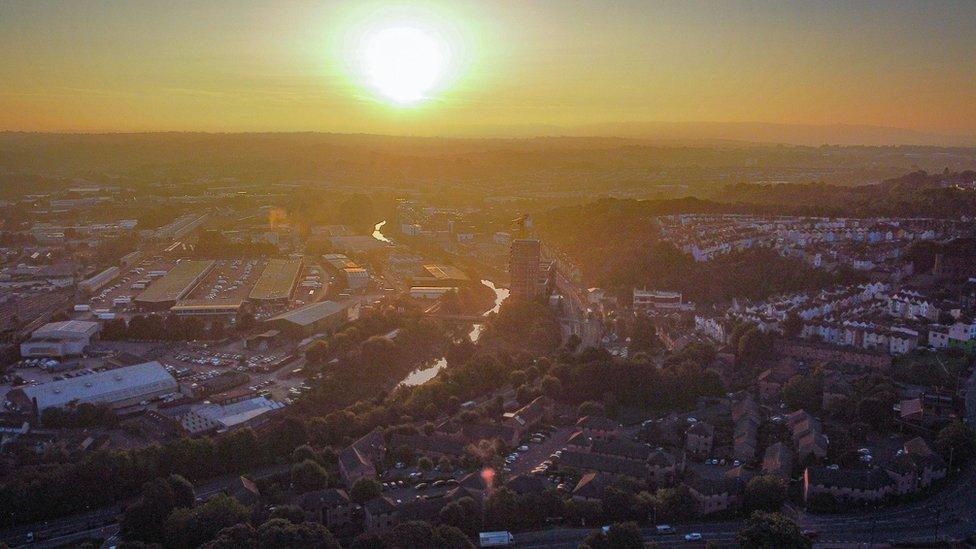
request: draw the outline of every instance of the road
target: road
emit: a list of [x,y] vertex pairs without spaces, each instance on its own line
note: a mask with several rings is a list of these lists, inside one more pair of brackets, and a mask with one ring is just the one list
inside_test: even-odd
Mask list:
[[[16,527],[0,532],[0,540],[12,547],[28,545],[28,534],[33,532],[38,539],[31,547],[57,547],[73,542],[95,537],[101,539],[108,537],[116,533],[118,529],[117,520],[122,511],[122,504],[78,515],[29,525]],[[197,486],[194,491],[198,500],[206,500],[220,492],[234,488],[239,482],[240,475],[228,475]],[[248,477],[255,480],[281,473],[289,469],[291,465],[276,465],[263,468],[250,473]]]
[[559,320],[564,332],[564,338],[568,338],[572,334],[578,335],[581,339],[580,348],[598,347],[603,334],[602,324],[594,315],[588,314],[589,308],[582,289],[578,288],[574,282],[558,268],[554,277],[556,290],[563,296],[567,314],[561,316]]

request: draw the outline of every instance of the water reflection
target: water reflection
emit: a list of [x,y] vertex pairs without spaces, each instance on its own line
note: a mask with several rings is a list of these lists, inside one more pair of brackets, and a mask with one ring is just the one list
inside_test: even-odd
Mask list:
[[[399,384],[409,386],[419,385],[429,381],[435,377],[437,373],[447,365],[447,361],[445,357],[441,357],[433,362],[430,366],[413,371]],[[493,312],[498,312],[502,302],[509,296],[509,290],[505,288],[497,288],[491,280],[482,280],[481,282],[493,290],[495,294],[494,306],[483,314],[486,316]],[[482,332],[483,324],[478,323],[473,325],[468,334],[469,339],[474,343],[478,340]]]
[[374,230],[372,234],[372,237],[378,240],[383,242],[392,243],[381,231],[382,227],[388,222],[384,220],[378,223],[374,226]]

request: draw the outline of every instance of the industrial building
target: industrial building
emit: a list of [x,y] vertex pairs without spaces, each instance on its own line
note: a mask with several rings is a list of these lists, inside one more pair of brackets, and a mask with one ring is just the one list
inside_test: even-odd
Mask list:
[[79,290],[88,294],[92,294],[100,289],[116,278],[120,272],[118,267],[112,266],[100,272],[89,278],[78,283]]
[[96,322],[72,320],[46,324],[33,332],[31,338],[21,344],[20,349],[21,357],[60,357],[82,355],[93,337],[97,334],[101,327],[100,323]]
[[70,403],[104,403],[116,408],[132,405],[153,397],[178,391],[178,385],[176,381],[158,361],[153,361],[135,365],[41,384],[21,387],[13,389],[7,393],[6,399],[14,408],[23,412],[35,411],[39,413],[48,408],[55,407],[62,407]]
[[416,276],[411,279],[414,286],[450,286],[457,287],[470,281],[469,277],[460,269],[452,265],[440,264],[425,264],[421,275]]
[[181,425],[189,434],[194,435],[212,432],[221,432],[243,426],[253,426],[256,421],[268,419],[267,413],[284,407],[283,403],[262,397],[257,397],[224,405],[208,403],[194,406],[179,419]]
[[273,259],[268,262],[248,296],[250,300],[265,302],[276,301],[287,301],[291,296],[297,283],[299,274],[303,263],[301,259],[284,260],[280,259]]
[[178,301],[170,310],[175,314],[181,316],[235,316],[240,312],[244,305],[244,301],[240,299],[222,298],[215,299],[188,299]]
[[187,296],[214,267],[216,263],[212,260],[182,260],[164,276],[155,281],[135,299],[136,303],[146,308],[158,310],[172,308],[177,301]]
[[539,292],[539,284],[541,253],[541,245],[539,240],[531,239],[519,239],[512,242],[510,253],[509,272],[511,280],[510,287],[511,291],[510,297],[514,299],[533,299]]
[[332,301],[324,301],[307,305],[281,314],[271,318],[265,321],[269,328],[276,329],[285,335],[292,337],[305,337],[317,333],[333,330],[355,317],[358,308],[352,306],[351,302],[340,303]]

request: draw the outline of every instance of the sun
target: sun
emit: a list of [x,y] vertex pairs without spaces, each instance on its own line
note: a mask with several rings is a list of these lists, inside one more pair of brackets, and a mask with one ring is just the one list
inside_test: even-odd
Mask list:
[[392,26],[374,30],[364,37],[362,48],[362,66],[368,85],[381,95],[400,105],[413,105],[428,99],[431,91],[437,88],[446,71],[449,59],[447,46],[435,35],[413,26]]

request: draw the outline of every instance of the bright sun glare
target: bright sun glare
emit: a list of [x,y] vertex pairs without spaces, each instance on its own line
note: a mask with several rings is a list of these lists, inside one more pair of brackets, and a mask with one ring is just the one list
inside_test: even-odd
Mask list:
[[446,69],[447,61],[446,46],[434,36],[417,28],[406,26],[398,26],[376,30],[365,37],[363,48],[363,66],[369,84],[380,94],[401,105],[416,104],[428,98],[428,94],[437,86]]

